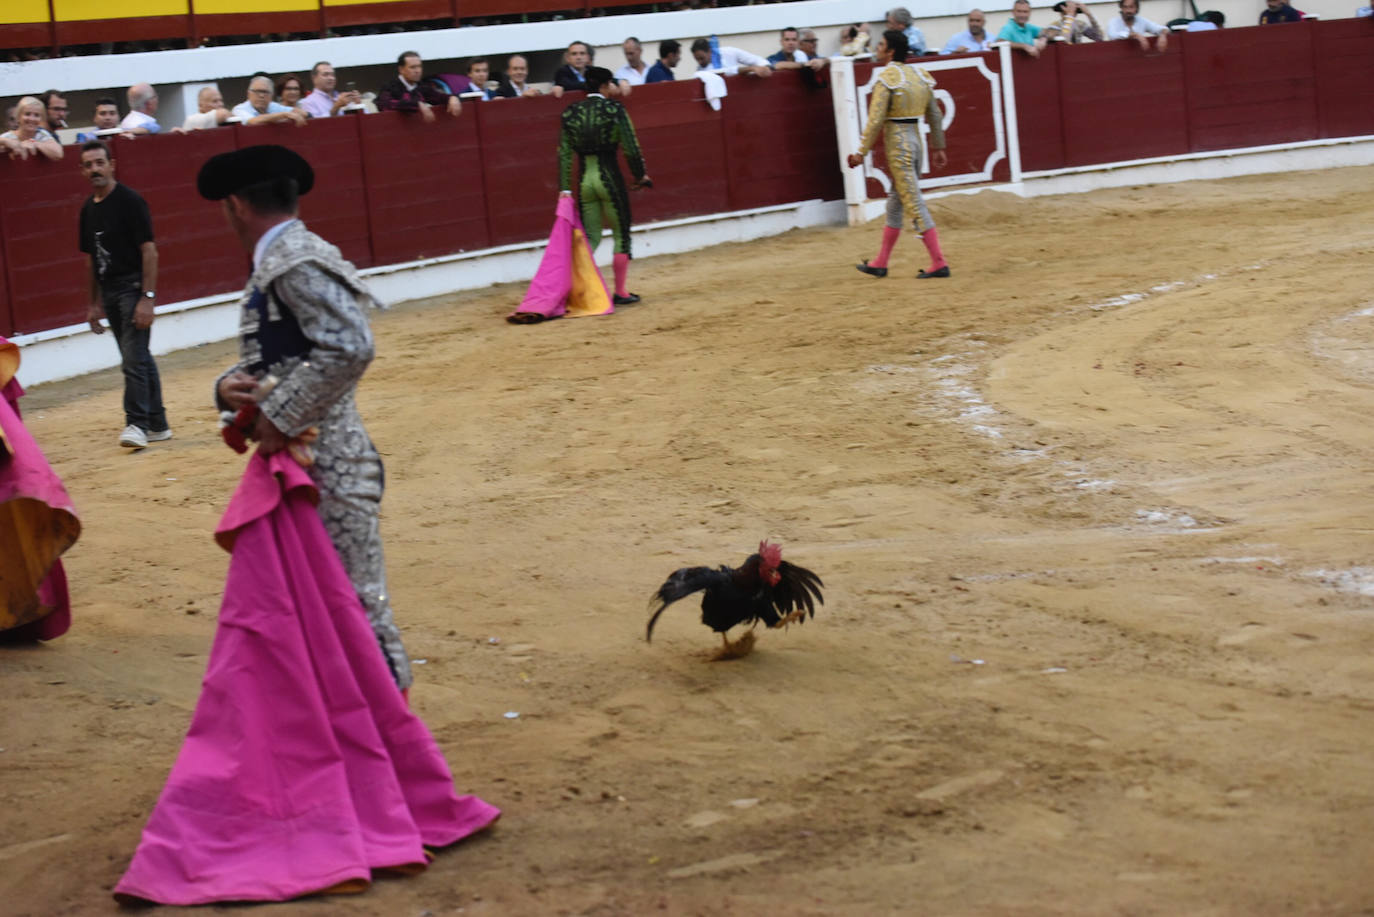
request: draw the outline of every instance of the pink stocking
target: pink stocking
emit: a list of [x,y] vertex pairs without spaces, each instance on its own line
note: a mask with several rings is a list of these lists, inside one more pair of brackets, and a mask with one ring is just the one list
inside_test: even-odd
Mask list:
[[872,267],[883,268],[887,267],[891,253],[900,236],[901,230],[897,228],[884,227],[879,256],[867,263]]
[[927,270],[934,271],[947,265],[942,253],[939,242],[937,229],[933,227],[920,235],[931,257],[931,267]]

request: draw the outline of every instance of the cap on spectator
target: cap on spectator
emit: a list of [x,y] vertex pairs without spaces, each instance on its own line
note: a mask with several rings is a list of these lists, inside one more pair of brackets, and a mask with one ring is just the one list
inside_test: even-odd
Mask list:
[[297,153],[281,145],[258,145],[216,155],[205,162],[198,173],[197,186],[200,195],[208,200],[221,200],[248,187],[281,178],[295,179],[298,195],[305,195],[313,187],[314,173],[309,163]]

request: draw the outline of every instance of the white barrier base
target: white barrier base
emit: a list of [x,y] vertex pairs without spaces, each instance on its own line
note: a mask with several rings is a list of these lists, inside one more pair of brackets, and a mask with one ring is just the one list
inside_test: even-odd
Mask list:
[[[923,192],[925,199],[930,200],[991,190],[1032,197],[1080,193],[1118,187],[1165,184],[1198,180],[1214,180],[1243,176],[1374,165],[1374,136],[1360,136],[1158,158],[1025,173],[1021,182],[976,185]],[[856,207],[863,220],[868,221],[884,215],[886,199],[871,199]]]
[[[546,242],[538,241],[362,270],[377,298],[393,304],[530,279],[537,270]],[[632,227],[634,249],[639,257],[692,251],[723,243],[746,241],[783,233],[795,228],[845,223],[845,208],[842,201],[812,201],[666,221]],[[108,333],[96,336],[84,323],[12,338],[21,347],[22,363],[19,378],[26,387],[118,366],[118,349]],[[151,347],[155,355],[231,338],[237,335],[239,290],[215,296],[159,306]],[[598,263],[610,264],[613,246],[604,243],[598,249]]]

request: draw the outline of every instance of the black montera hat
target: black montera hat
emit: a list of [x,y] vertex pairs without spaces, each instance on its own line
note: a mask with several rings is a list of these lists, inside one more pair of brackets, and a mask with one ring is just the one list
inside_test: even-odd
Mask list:
[[314,173],[309,163],[297,153],[281,145],[256,145],[217,155],[206,161],[199,171],[197,185],[200,195],[208,200],[221,200],[247,187],[280,178],[293,178],[296,182],[298,195],[305,195],[313,187]]
[[584,81],[590,85],[604,86],[610,83],[614,82],[614,76],[609,69],[601,67],[589,67],[585,72]]

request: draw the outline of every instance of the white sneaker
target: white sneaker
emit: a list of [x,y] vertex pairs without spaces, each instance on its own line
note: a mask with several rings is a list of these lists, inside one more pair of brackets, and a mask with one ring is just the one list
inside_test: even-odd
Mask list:
[[119,439],[119,444],[124,447],[137,450],[145,448],[148,444],[148,438],[142,429],[135,425],[129,424],[122,432]]
[[161,442],[169,440],[174,436],[170,428],[162,431],[149,431],[145,433],[146,441],[150,443],[155,442]]

